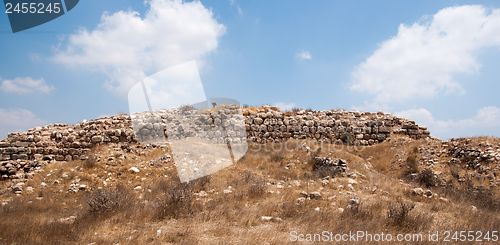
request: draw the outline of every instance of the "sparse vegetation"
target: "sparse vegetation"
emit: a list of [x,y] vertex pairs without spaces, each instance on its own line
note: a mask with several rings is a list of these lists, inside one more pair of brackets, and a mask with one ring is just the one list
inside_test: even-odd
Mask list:
[[419,172],[418,159],[417,161],[418,153],[418,147],[413,147],[411,151],[407,157],[406,161],[405,161],[407,168],[406,174],[415,174]]
[[431,169],[426,169],[421,172],[417,174],[417,176],[416,180],[422,185],[428,188],[436,186],[438,181],[437,178],[434,173]]
[[160,182],[157,188],[161,191],[157,195],[157,199],[155,204],[156,208],[155,213],[155,219],[160,220],[168,218],[177,218],[187,216],[193,214],[193,195],[192,186],[187,183],[179,183],[175,184],[163,182]]
[[92,214],[106,214],[116,212],[124,209],[129,208],[134,205],[134,198],[131,194],[128,189],[121,185],[114,188],[98,189],[92,192],[89,196],[87,200],[88,212]]
[[[37,174],[25,183],[24,190],[33,185],[34,191],[17,196],[10,191],[0,195],[7,202],[0,207],[0,244],[88,244],[94,242],[98,244],[151,244],[178,243],[183,244],[236,242],[255,244],[267,243],[276,244],[287,243],[291,229],[308,234],[323,230],[346,232],[354,230],[363,230],[374,233],[383,230],[388,233],[415,232],[450,229],[461,230],[498,230],[500,226],[498,189],[492,188],[481,188],[474,178],[466,178],[460,182],[454,176],[450,176],[448,185],[442,189],[430,168],[416,171],[415,179],[400,178],[413,166],[412,161],[421,157],[413,144],[404,145],[405,153],[402,161],[398,164],[392,145],[400,142],[395,141],[361,149],[345,147],[341,148],[315,147],[307,155],[301,147],[304,143],[297,140],[294,150],[286,151],[249,146],[248,154],[237,163],[209,176],[197,179],[189,183],[179,183],[177,172],[172,162],[156,160],[165,156],[166,152],[158,149],[142,149],[147,153],[136,156],[133,149],[125,153],[128,159],[137,158],[123,162],[117,166],[101,165],[90,167],[83,161],[47,165],[41,175]],[[314,168],[314,156],[332,159],[345,159],[349,167],[345,174],[334,174],[332,169]],[[423,197],[407,194],[409,187],[429,188],[437,196]],[[66,191],[78,179],[87,186],[75,192]],[[108,159],[104,149],[94,153],[102,159]],[[141,169],[137,174],[127,171],[132,165]],[[455,172],[463,177],[461,166],[456,166]],[[310,197],[311,192],[320,192],[320,197]]]

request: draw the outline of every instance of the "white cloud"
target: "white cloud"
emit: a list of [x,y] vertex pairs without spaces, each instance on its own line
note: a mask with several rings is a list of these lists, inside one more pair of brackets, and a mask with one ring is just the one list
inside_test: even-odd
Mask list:
[[313,58],[311,53],[308,51],[302,50],[304,51],[300,51],[296,53],[295,57],[300,60],[311,60]]
[[427,126],[432,135],[442,138],[474,136],[479,136],[483,135],[490,136],[500,136],[500,107],[490,106],[479,109],[475,115],[469,118],[456,120],[440,120],[435,118],[431,112],[424,108],[412,109],[395,113],[399,116],[414,120],[419,124]]
[[480,65],[477,57],[480,50],[491,47],[500,47],[500,9],[488,10],[481,6],[473,5],[444,8],[429,19],[408,25],[400,24],[397,35],[383,42],[378,49],[353,71],[353,82],[350,88],[355,91],[368,93],[374,96],[374,101],[378,103],[397,102],[417,98],[429,98],[441,93],[463,93],[464,89],[456,79],[458,74],[469,74],[478,72]]
[[200,1],[186,2],[178,0],[153,0],[145,2],[150,7],[143,17],[136,11],[121,11],[110,14],[104,14],[98,26],[92,30],[83,29],[69,37],[63,47],[56,51],[55,60],[60,63],[81,68],[83,67],[104,72],[109,79],[106,87],[123,95],[135,83],[142,80],[148,75],[173,65],[192,60],[202,63],[203,57],[217,49],[218,43],[218,38],[224,34],[226,28],[214,18],[212,12],[203,6]]
[[282,111],[288,111],[292,109],[297,107],[295,103],[290,103],[280,102],[276,102],[278,103],[274,103],[273,106],[277,107]]
[[47,122],[37,117],[35,114],[28,110],[24,109],[6,109],[0,108],[0,139],[6,137],[8,133],[23,131],[35,127],[42,126],[48,123]]
[[0,83],[0,90],[7,93],[21,94],[25,94],[39,92],[47,94],[54,90],[54,87],[49,85],[42,79],[34,79],[30,77],[16,77],[18,78],[2,80]]

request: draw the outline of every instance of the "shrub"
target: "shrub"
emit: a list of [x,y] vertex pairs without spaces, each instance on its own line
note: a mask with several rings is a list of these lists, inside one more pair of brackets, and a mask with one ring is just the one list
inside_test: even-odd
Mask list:
[[301,217],[304,212],[302,207],[291,201],[287,201],[289,202],[285,202],[281,205],[280,206],[280,217],[287,218]]
[[376,214],[380,207],[379,203],[371,205],[366,205],[363,203],[357,203],[355,204],[351,203],[343,212],[341,217],[344,219],[351,219],[356,218],[354,219],[368,220],[372,220],[377,216]]
[[418,152],[418,148],[416,147],[414,147],[412,151],[409,154],[406,160],[407,172],[407,174],[419,173],[418,164],[417,158]]
[[249,184],[248,191],[248,197],[253,198],[261,197],[265,194],[266,186],[263,180],[254,180]]
[[433,216],[422,213],[419,213],[415,211],[411,212],[416,206],[412,203],[404,203],[398,200],[398,202],[390,204],[388,209],[387,216],[387,222],[388,224],[403,230],[421,230],[428,227],[432,222]]
[[396,226],[400,227],[404,226],[409,216],[410,211],[414,208],[414,204],[410,203],[397,202],[389,205],[389,208],[387,213],[387,217],[390,223]]
[[251,198],[255,198],[262,197],[265,193],[266,189],[266,185],[265,181],[261,178],[252,174],[250,171],[245,171],[243,174],[242,183],[244,186],[238,188],[241,188],[246,191],[247,197]]
[[190,215],[193,213],[193,195],[192,186],[187,183],[179,183],[175,185],[168,185],[164,182],[161,182],[160,185],[164,192],[159,195],[157,202],[157,209],[155,213],[155,219],[161,220],[167,218],[179,218],[183,216]]
[[438,181],[436,176],[434,175],[433,171],[429,169],[425,169],[417,175],[417,181],[422,185],[426,186],[427,188],[431,187],[436,186]]
[[118,186],[113,189],[98,189],[91,193],[87,199],[88,211],[89,213],[98,214],[110,213],[122,210],[127,207],[130,207],[133,203],[134,198],[130,192],[122,186]]

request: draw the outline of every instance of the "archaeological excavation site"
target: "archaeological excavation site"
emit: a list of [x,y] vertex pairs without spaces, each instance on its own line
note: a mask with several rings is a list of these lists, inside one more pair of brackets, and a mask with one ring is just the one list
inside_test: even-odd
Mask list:
[[[355,241],[343,240],[341,235],[356,231],[364,232],[357,242],[368,244],[391,237],[394,245],[397,234],[423,234],[419,244],[436,244],[426,239],[429,234],[438,232],[440,236],[448,236],[452,243],[455,230],[480,232],[484,243],[495,243],[500,227],[500,139],[495,137],[454,138],[449,140],[438,139],[424,127],[410,120],[379,112],[358,112],[339,110],[317,111],[309,109],[292,109],[284,112],[273,106],[237,107],[220,106],[205,110],[185,106],[175,110],[154,111],[147,114],[119,115],[84,121],[74,125],[54,124],[10,134],[0,142],[0,244],[277,244],[328,241],[346,244]],[[195,137],[203,143],[188,146],[189,150],[210,145],[229,147],[232,162],[203,173],[204,168],[214,162],[222,164],[220,159],[212,161],[208,152],[198,159],[200,166],[183,165],[181,157],[190,153],[180,151],[177,142]],[[369,236],[382,233],[387,235],[375,238]]]

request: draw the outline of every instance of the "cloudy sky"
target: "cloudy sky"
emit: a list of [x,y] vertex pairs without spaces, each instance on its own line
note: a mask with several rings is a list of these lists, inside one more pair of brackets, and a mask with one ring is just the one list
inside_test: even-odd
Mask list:
[[432,134],[441,138],[483,135],[500,136],[500,1],[368,1],[271,1],[213,0],[209,1],[129,0],[86,0],[80,2],[72,11],[53,21],[26,31],[12,34],[6,14],[0,17],[0,50],[2,62],[0,69],[0,138],[10,132],[55,122],[72,123],[105,115],[128,112],[127,92],[134,84],[159,70],[194,60],[198,66],[206,97],[228,97],[250,105],[273,104],[285,109],[295,107],[322,109],[339,108],[372,111],[384,111],[410,118],[430,128]]

